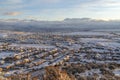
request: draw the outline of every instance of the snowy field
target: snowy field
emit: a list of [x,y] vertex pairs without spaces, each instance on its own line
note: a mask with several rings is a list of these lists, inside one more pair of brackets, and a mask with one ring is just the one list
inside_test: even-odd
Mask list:
[[55,46],[46,45],[40,44],[12,44],[8,46],[10,47],[12,47],[10,46],[15,47],[28,48],[55,48]]
[[108,32],[93,32],[87,31],[89,32],[73,32],[63,33],[57,34],[60,35],[72,35],[70,36],[74,35],[73,36],[77,35],[86,36],[114,36]]
[[7,51],[9,52],[5,51],[7,52],[0,52],[0,59],[3,58],[9,57],[10,56],[14,54],[15,54],[15,52],[11,52]]

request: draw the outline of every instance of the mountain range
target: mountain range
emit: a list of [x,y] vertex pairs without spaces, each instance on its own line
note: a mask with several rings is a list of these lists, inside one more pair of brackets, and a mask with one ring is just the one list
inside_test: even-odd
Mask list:
[[119,29],[120,31],[120,21],[118,20],[111,20],[107,21],[103,20],[99,20],[88,18],[67,18],[61,21],[46,21],[30,20],[26,20],[10,19],[5,19],[7,20],[0,19],[0,30],[7,30],[22,31],[34,32],[45,31],[49,32],[58,31],[81,31],[85,30],[83,31],[93,30],[108,29]]

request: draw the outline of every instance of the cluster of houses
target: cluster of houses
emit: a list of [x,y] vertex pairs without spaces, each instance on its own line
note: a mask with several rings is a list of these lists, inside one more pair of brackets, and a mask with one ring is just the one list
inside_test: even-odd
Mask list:
[[[58,48],[47,48],[49,49],[45,48],[46,49],[42,48],[38,48],[30,47],[32,48],[28,47],[23,48],[16,46],[18,47],[13,46],[9,46],[9,44],[4,44],[0,46],[0,54],[2,55],[3,51],[5,55],[6,56],[1,56],[0,59],[0,69],[5,73],[4,77],[8,78],[8,80],[34,80],[34,78],[38,77],[42,75],[43,75],[44,71],[44,68],[47,66],[53,65],[57,65],[62,64],[65,60],[69,59],[69,56],[67,50],[66,51],[65,49],[63,54],[63,50]],[[16,79],[19,77],[21,79]],[[43,74],[42,72],[43,69]],[[10,53],[12,54],[9,54]],[[38,75],[35,75],[36,74]],[[22,76],[23,75],[25,76]]]
[[[113,48],[108,46],[104,46],[100,44],[96,44],[96,42],[101,42],[102,44],[101,38],[105,38],[106,37],[101,35],[99,36],[87,36],[81,35],[83,36],[77,35],[67,35],[49,34],[34,33],[32,34],[24,35],[19,34],[8,36],[6,37],[4,42],[4,39],[5,38],[0,38],[0,72],[4,73],[3,77],[8,79],[9,80],[43,80],[39,78],[41,78],[44,76],[45,72],[44,68],[48,66],[54,66],[59,65],[57,66],[62,66],[64,63],[68,65],[71,63],[87,63],[92,62],[96,63],[107,62],[116,62],[116,63],[120,62],[120,47],[115,47]],[[97,40],[97,41],[87,41],[85,40],[90,40],[86,37],[93,38],[92,40]],[[109,39],[110,38],[107,34],[107,38]],[[99,39],[100,37],[100,41],[96,39],[98,38]]]

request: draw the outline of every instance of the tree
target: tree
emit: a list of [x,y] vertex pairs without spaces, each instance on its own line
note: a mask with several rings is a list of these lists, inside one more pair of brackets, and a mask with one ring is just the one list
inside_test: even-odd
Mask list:
[[76,80],[73,76],[69,76],[66,72],[67,71],[61,71],[59,68],[59,67],[50,66],[45,68],[46,72],[46,74],[44,78],[44,80]]

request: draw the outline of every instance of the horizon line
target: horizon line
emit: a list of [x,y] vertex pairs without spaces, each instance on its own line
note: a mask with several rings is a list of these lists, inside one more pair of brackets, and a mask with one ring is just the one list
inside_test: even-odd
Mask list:
[[7,18],[1,19],[0,20],[9,20],[13,21],[17,20],[15,21],[19,20],[17,21],[21,20],[32,21],[32,20],[35,21],[63,21],[68,19],[68,20],[72,19],[70,20],[74,19],[78,20],[76,19],[80,20],[78,19],[83,19],[88,20],[86,19],[90,20],[103,21],[120,21],[120,19],[106,19],[100,18],[102,19],[98,18],[100,19],[96,18],[92,18],[86,17],[76,18],[72,17],[74,18],[70,18],[56,19],[52,20],[48,19],[34,19],[30,18],[32,19],[25,18],[27,19],[14,18],[9,18],[5,19]]

